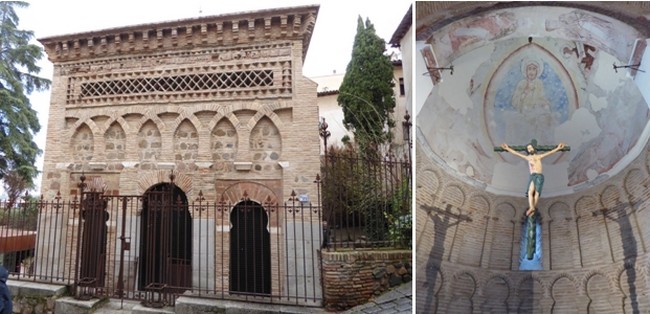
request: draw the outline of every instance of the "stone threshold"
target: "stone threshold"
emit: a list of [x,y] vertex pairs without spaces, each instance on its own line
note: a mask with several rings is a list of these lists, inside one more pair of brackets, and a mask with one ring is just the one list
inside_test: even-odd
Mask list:
[[64,285],[49,284],[32,282],[9,280],[8,285],[13,296],[34,297],[55,297],[54,312],[67,314],[106,313],[119,313],[148,314],[157,313],[168,314],[181,313],[185,314],[224,313],[290,313],[294,314],[311,313],[328,313],[318,302],[313,302],[303,305],[293,305],[258,303],[252,302],[181,296],[177,299],[175,307],[155,308],[144,307],[138,301],[103,298],[93,298],[89,300],[78,300],[71,296],[65,296],[68,292],[68,287]]

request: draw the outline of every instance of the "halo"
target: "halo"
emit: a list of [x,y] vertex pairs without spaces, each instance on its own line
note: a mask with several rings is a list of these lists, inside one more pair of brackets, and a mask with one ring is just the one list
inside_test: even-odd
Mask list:
[[542,73],[544,69],[544,64],[542,60],[540,58],[532,56],[527,56],[523,58],[522,58],[520,66],[521,72],[525,80],[526,76],[527,78],[526,71],[526,67],[531,64],[535,64],[537,66],[538,70],[535,79],[538,79]]

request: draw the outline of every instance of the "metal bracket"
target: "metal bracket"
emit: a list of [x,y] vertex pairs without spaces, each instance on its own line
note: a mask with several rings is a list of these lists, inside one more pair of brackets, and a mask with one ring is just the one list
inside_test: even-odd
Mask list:
[[641,72],[645,73],[645,71],[639,68],[641,64],[639,63],[632,65],[625,65],[617,66],[614,62],[613,67],[613,68],[616,73],[618,73],[617,69],[622,68],[628,68]]

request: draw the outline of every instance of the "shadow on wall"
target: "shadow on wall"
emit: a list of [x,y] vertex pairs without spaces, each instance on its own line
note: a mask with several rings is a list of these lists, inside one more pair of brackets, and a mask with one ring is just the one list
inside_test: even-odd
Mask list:
[[[545,292],[547,288],[542,279],[536,277],[533,272],[520,271],[514,286],[515,296],[506,294],[505,303],[499,303],[502,299],[497,300],[494,296],[502,297],[503,293],[496,293],[495,287],[508,286],[509,280],[498,277],[491,278],[495,285],[486,284],[482,287],[491,287],[478,298],[485,301],[479,306],[481,312],[506,312],[528,313],[540,311],[550,311],[554,313],[564,313],[580,311],[611,313],[613,312],[638,313],[644,308],[646,300],[643,294],[647,288],[642,274],[638,271],[637,264],[637,255],[643,252],[643,238],[637,239],[635,229],[641,231],[638,210],[642,208],[643,200],[622,203],[617,200],[613,203],[607,204],[604,209],[588,211],[588,215],[602,224],[609,234],[611,254],[625,261],[617,273],[616,285],[610,287],[607,277],[599,274],[589,277],[586,284],[588,303],[583,303],[561,293],[571,290],[574,284],[570,278],[561,279],[552,285],[550,298]],[[420,242],[425,234],[424,250],[417,252],[426,254],[418,259],[424,280],[417,282],[417,313],[462,313],[471,312],[477,309],[478,304],[474,304],[474,290],[468,288],[474,286],[463,272],[448,278],[441,270],[443,261],[450,254],[449,242],[454,242],[453,235],[457,227],[473,220],[450,204],[444,204],[440,207],[420,204],[418,217],[421,230],[427,230],[417,237],[417,249],[421,247]],[[556,288],[560,291],[558,296],[553,293]],[[518,255],[515,248],[514,256]],[[513,229],[513,236],[517,232]],[[426,255],[430,246],[430,253]]]
[[[593,216],[603,215],[605,225],[609,221],[617,223],[621,234],[621,239],[624,257],[624,264],[627,287],[625,287],[619,277],[619,283],[621,291],[624,295],[623,300],[623,311],[626,313],[632,313],[636,314],[640,313],[639,308],[636,282],[637,278],[636,269],[636,260],[638,252],[638,247],[636,239],[634,235],[630,217],[632,213],[636,212],[641,202],[633,203],[618,203],[615,207],[609,208],[605,208],[592,212]],[[590,303],[589,310],[593,309]],[[628,214],[627,210],[631,211]]]
[[466,215],[452,213],[452,204],[447,204],[444,210],[440,208],[432,206],[422,205],[421,208],[427,212],[427,224],[429,221],[433,222],[434,238],[434,243],[426,265],[426,281],[417,292],[419,298],[424,297],[425,300],[423,308],[418,309],[418,313],[436,313],[438,308],[439,300],[438,294],[442,286],[442,277],[440,268],[444,253],[444,245],[448,229],[463,222],[471,222],[471,218]]

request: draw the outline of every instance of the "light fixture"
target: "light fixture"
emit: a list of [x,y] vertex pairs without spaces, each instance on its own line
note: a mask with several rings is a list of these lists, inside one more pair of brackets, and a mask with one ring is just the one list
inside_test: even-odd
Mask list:
[[402,122],[403,130],[403,140],[408,143],[410,147],[410,132],[412,124],[410,121],[410,115],[408,112],[408,110],[407,109],[404,117],[404,121]]
[[440,70],[438,71],[450,70],[450,75],[453,75],[454,67],[455,66],[451,65],[448,67],[427,67],[428,72],[423,73],[423,75],[429,75],[431,70]]

